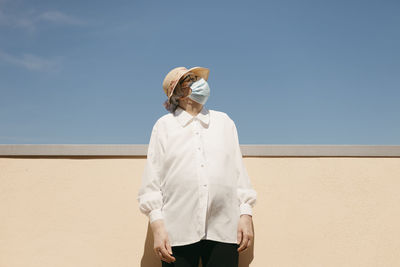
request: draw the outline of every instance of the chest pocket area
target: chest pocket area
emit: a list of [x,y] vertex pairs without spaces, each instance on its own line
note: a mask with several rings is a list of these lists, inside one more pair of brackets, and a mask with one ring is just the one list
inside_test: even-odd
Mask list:
[[226,168],[231,168],[232,164],[233,156],[233,149],[231,140],[231,136],[226,136],[225,131],[221,130],[220,131],[213,133],[211,137],[206,140],[205,148],[207,155],[207,164],[210,169],[212,175],[219,176],[221,179],[221,176],[225,176],[230,170]]

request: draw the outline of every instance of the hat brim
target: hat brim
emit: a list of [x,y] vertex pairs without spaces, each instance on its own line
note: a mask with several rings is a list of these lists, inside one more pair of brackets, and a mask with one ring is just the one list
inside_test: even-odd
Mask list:
[[208,79],[210,70],[208,68],[200,67],[194,67],[190,69],[185,73],[189,72],[193,72],[194,74],[203,78],[207,81]]
[[[197,66],[189,69],[180,75],[178,81],[185,75],[189,72],[191,72],[207,81],[208,79],[210,70],[208,68],[202,67]],[[170,102],[170,99],[173,94],[176,87],[176,84],[175,87],[172,89],[171,94],[168,98],[168,102]]]

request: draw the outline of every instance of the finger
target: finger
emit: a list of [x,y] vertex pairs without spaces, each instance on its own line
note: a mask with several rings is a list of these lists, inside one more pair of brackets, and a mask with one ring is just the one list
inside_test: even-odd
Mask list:
[[168,263],[171,263],[169,260],[164,257],[162,257],[161,260]]
[[243,235],[242,242],[241,241],[238,249],[239,252],[243,250],[244,249],[246,244],[247,244],[247,239],[246,235]]
[[169,261],[167,262],[173,261],[176,259],[170,255],[169,254],[167,250],[165,249],[167,248],[161,248],[161,252],[163,256],[164,257]]
[[242,232],[240,228],[237,233],[237,244],[240,244],[242,240]]
[[164,257],[161,252],[159,252],[160,258],[161,260],[166,262],[168,263],[172,262],[171,261]]
[[251,244],[251,239],[249,238],[247,242],[246,244],[245,242],[244,249],[241,251],[243,252],[248,250],[250,246],[249,244]]
[[248,250],[246,249],[250,248],[252,241],[250,238],[249,239],[246,246],[245,250]]
[[165,261],[166,260],[163,256],[160,249],[158,247],[156,250],[155,248],[155,253],[160,259]]
[[245,235],[244,234],[243,239],[241,243],[239,249],[238,247],[238,251],[242,251],[245,247],[247,245],[248,239],[247,235]]
[[164,258],[161,252],[162,251],[157,251],[158,257],[162,260],[168,262],[167,259]]
[[[167,240],[166,243],[166,247],[169,254],[172,255],[173,253],[172,249],[170,245],[169,240]],[[175,257],[171,256],[173,260],[174,261],[175,261]]]
[[165,241],[167,242],[165,242],[167,250],[169,254],[172,254],[172,249],[168,240]]

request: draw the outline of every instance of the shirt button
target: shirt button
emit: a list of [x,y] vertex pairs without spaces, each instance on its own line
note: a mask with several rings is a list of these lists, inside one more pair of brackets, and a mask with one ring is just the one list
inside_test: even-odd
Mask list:
[[199,132],[196,132],[196,135],[199,135]]
[[202,165],[201,163],[201,167],[204,167],[203,163]]
[[198,147],[198,150],[200,150],[200,147]]
[[202,185],[205,187],[207,187],[207,184]]

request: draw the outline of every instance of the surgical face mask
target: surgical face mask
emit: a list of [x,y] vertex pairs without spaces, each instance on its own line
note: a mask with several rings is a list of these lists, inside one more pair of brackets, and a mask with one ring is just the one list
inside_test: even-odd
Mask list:
[[188,97],[194,101],[195,101],[203,105],[205,104],[210,94],[210,89],[207,82],[204,78],[202,78],[197,81],[193,82],[190,86],[190,87],[192,90],[191,94]]

